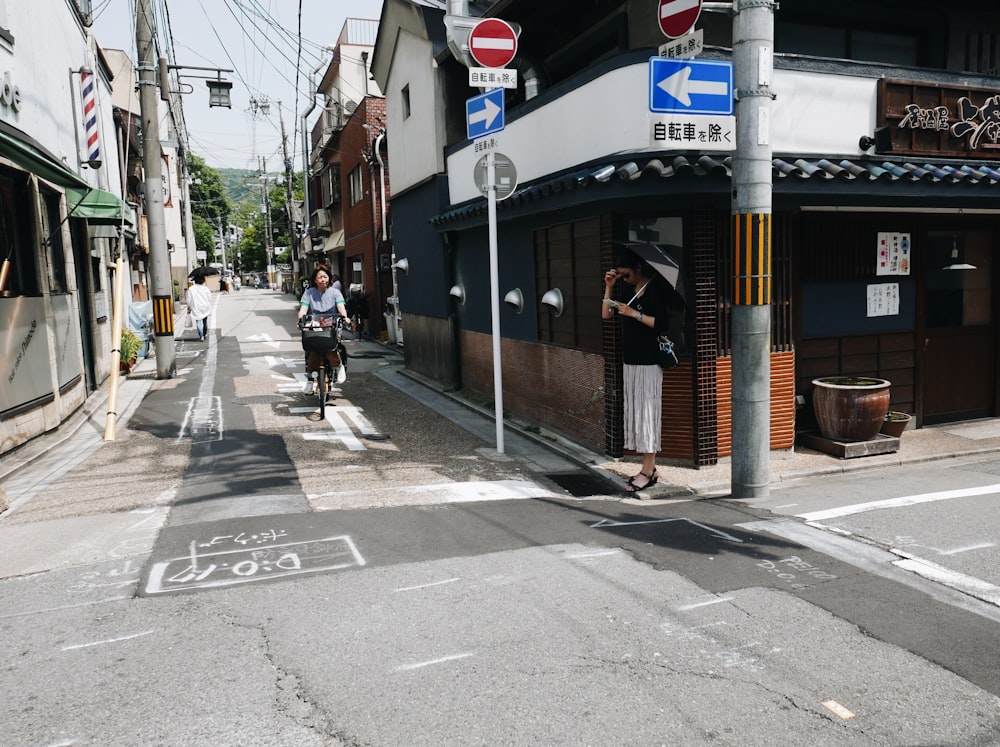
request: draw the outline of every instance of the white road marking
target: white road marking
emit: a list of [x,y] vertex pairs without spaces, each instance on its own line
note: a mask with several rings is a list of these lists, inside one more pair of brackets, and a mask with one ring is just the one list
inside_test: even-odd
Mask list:
[[580,553],[566,556],[566,558],[571,560],[586,559],[597,557],[601,557],[621,554],[621,550],[616,549],[612,550],[608,550],[585,553]]
[[677,607],[677,611],[688,611],[699,608],[713,605],[726,602],[732,601],[732,598],[728,597],[722,597],[704,602],[703,602]]
[[471,653],[462,653],[423,662],[398,666],[395,671],[401,672],[406,671],[410,671],[438,664],[461,659],[475,655]]
[[457,577],[448,579],[410,587],[404,587],[395,589],[396,592],[401,592],[419,590],[451,583],[459,581],[461,579]]
[[152,634],[155,630],[150,630],[143,632],[121,637],[113,639],[109,639],[82,644],[68,646],[61,649],[61,651],[67,651],[120,642],[137,638]]
[[955,555],[975,550],[992,548],[996,546],[995,543],[988,542],[969,546],[956,548],[949,550],[938,550],[939,554],[947,556]]
[[983,601],[1000,606],[1000,587],[968,575],[945,568],[930,561],[919,558],[903,551],[893,549],[893,553],[902,556],[901,560],[894,561],[893,565],[967,594]]
[[990,485],[929,493],[863,503],[801,514],[796,517],[808,522],[821,521],[828,519],[841,517],[874,510],[902,507],[959,498],[1000,493],[1000,484]]
[[125,595],[74,604],[24,611],[0,615],[0,619],[20,617],[37,614],[42,614],[89,606],[111,602],[129,600],[133,598],[131,595]]

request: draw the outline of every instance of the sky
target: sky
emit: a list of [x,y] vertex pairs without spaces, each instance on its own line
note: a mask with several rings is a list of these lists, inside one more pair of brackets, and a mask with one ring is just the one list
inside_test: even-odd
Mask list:
[[[383,0],[150,0],[156,22],[159,55],[165,56],[171,38],[175,65],[234,70],[222,76],[232,82],[232,108],[209,107],[205,76],[215,77],[215,72],[193,69],[179,72],[201,77],[182,77],[194,90],[182,97],[191,150],[214,168],[258,169],[263,156],[269,173],[283,170],[281,127],[282,117],[295,172],[302,170],[301,115],[309,106],[309,76],[329,55],[323,47],[336,44],[346,17],[379,19]],[[93,0],[94,24],[92,30],[100,47],[125,50],[135,63],[135,0]],[[302,32],[301,62],[297,64],[299,28]],[[269,113],[265,114],[259,103],[269,101]],[[309,120],[310,127],[316,118],[315,110]]]

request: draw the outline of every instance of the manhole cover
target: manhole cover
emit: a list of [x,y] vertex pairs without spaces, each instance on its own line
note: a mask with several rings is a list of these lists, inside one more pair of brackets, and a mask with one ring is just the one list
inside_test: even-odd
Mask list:
[[576,472],[572,473],[558,473],[545,476],[566,490],[575,497],[583,497],[613,494],[617,492],[609,483],[586,472]]
[[251,395],[253,396],[235,397],[231,400],[233,404],[243,405],[266,404],[274,404],[279,402],[283,402],[287,399],[281,395]]

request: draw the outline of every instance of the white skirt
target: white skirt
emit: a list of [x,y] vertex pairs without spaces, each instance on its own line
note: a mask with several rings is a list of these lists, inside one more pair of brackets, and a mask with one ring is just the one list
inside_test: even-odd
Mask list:
[[625,364],[623,368],[624,386],[624,448],[642,454],[659,452],[661,447],[662,395],[662,369],[657,365],[637,365]]

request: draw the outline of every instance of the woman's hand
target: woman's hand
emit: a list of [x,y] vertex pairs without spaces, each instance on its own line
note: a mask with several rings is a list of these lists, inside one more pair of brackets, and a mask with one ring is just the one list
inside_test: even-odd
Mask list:
[[606,287],[610,289],[615,283],[617,280],[619,275],[617,269],[609,269],[604,276],[604,280]]

